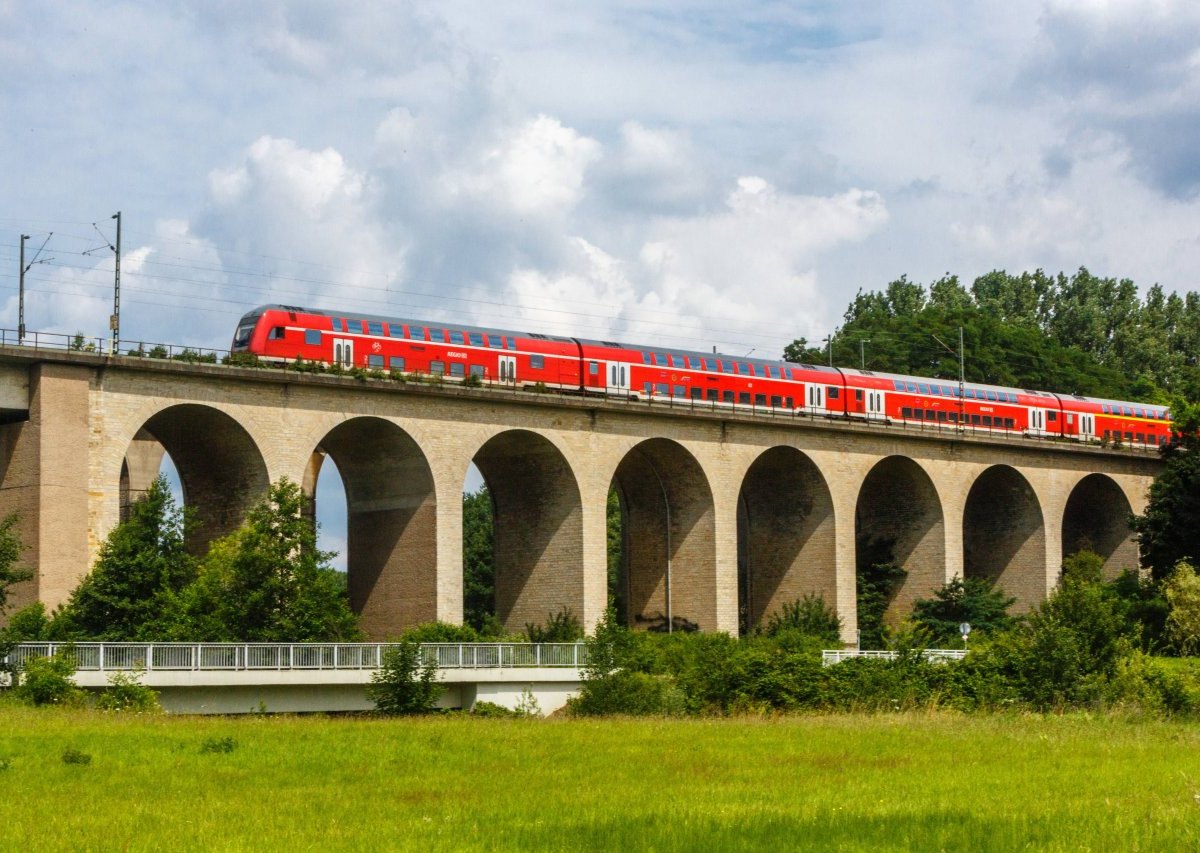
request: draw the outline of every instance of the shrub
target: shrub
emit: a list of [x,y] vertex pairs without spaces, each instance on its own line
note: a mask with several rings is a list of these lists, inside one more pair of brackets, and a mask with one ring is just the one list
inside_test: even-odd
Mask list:
[[678,714],[684,711],[683,695],[674,690],[668,679],[639,672],[618,671],[598,679],[586,680],[578,695],[567,702],[570,713],[585,716],[620,714],[627,715],[649,715]]
[[61,755],[61,759],[64,764],[70,765],[85,766],[90,764],[93,756],[72,747],[66,747]]
[[96,704],[97,709],[107,711],[143,713],[157,712],[162,710],[157,693],[152,689],[140,683],[145,670],[139,670],[132,672],[116,671],[110,674],[108,687],[97,697]]
[[917,600],[914,604],[913,620],[928,631],[934,644],[942,646],[955,645],[961,642],[959,625],[965,622],[971,625],[973,632],[988,634],[1010,627],[1014,621],[1007,611],[1016,601],[986,579],[956,577],[935,592],[933,598]]
[[[224,363],[230,366],[243,367],[260,367],[259,357],[255,353],[241,352],[237,353],[231,353],[223,359]],[[298,363],[302,360],[298,358],[295,369],[300,370]]]
[[437,621],[420,624],[406,630],[400,635],[400,641],[419,644],[424,643],[471,643],[480,641],[480,637],[476,630],[468,625],[458,625]]
[[1188,656],[1200,654],[1200,579],[1190,562],[1180,561],[1164,584],[1164,593],[1170,608],[1166,620],[1166,634],[1176,651],[1181,655]]
[[374,673],[366,690],[367,696],[375,705],[379,712],[390,715],[409,715],[425,713],[432,710],[442,691],[441,686],[436,683],[437,667],[433,661],[422,662],[419,644],[409,641],[403,641],[384,652],[381,668]]
[[[857,590],[858,625],[860,644],[863,648],[874,649],[884,648],[886,644],[886,628],[884,616],[896,592],[907,576],[907,571],[890,561],[871,562],[858,568],[856,572]],[[883,548],[890,554],[890,546],[872,546],[878,549]]]
[[72,680],[76,667],[73,649],[61,649],[52,657],[35,657],[26,661],[20,682],[13,692],[21,700],[37,706],[52,705],[77,705],[83,703],[85,694]]
[[826,604],[822,596],[805,594],[802,598],[782,605],[779,612],[771,615],[763,632],[768,636],[775,637],[786,631],[792,631],[820,639],[829,644],[840,644],[842,621],[833,609]]
[[166,347],[162,345],[156,345],[147,352],[148,357],[156,359],[168,359],[169,353]]
[[585,637],[582,625],[578,618],[568,609],[549,615],[545,625],[526,624],[525,629],[526,636],[531,643],[567,643],[574,642]]

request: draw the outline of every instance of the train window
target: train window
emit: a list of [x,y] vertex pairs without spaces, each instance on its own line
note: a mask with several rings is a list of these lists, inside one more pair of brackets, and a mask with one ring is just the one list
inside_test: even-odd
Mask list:
[[925,416],[925,411],[919,408],[913,409],[913,415],[915,420],[923,420]]
[[939,423],[943,423],[947,421],[947,413],[944,411],[937,411],[937,420]]
[[449,343],[459,345],[464,345],[465,343],[464,335],[461,331],[451,330],[449,333]]
[[1047,411],[1047,421],[1052,423],[1057,421],[1058,417],[1058,413],[1054,411]]
[[1106,429],[1105,431],[1104,429],[1104,440],[1107,441],[1111,439],[1111,430]]
[[367,366],[373,369],[382,369],[384,365],[384,357],[381,355],[369,354],[367,357]]
[[647,365],[653,364],[652,354],[648,352],[643,352],[643,363]]
[[1004,427],[1007,429],[1013,429],[1015,426],[1015,422],[1013,418],[1004,418]]
[[992,417],[988,415],[984,415],[982,418],[982,425],[986,427],[992,426]]
[[482,347],[484,345],[483,340],[483,335],[479,333],[469,333],[469,341],[472,346]]
[[957,424],[959,419],[959,414],[956,412],[949,412],[949,421],[952,423]]
[[394,323],[387,323],[387,333],[389,337],[396,338],[401,338],[405,336],[402,324]]
[[1136,439],[1137,443],[1145,444],[1145,435],[1142,433],[1136,433]]
[[752,366],[744,363],[738,363],[736,364],[738,375],[753,375]]
[[428,327],[417,327],[413,333],[415,337],[415,339],[424,341],[427,340],[433,340]]
[[894,390],[899,391],[905,391],[905,382],[898,380],[894,380]]
[[1125,432],[1125,439],[1128,443],[1133,441],[1133,433],[1131,432]]
[[666,355],[660,354],[655,354],[654,356],[655,364],[658,366],[664,367],[668,366],[668,360]]
[[430,362],[430,373],[436,375],[443,375],[445,372],[445,365],[443,361],[434,360]]
[[486,376],[486,370],[483,365],[473,364],[469,366],[469,374],[472,376],[476,376],[482,378]]
[[698,387],[693,387],[689,390],[691,391],[690,395],[692,399],[697,400],[702,399],[703,393],[703,389]]
[[672,396],[679,398],[687,397],[684,385],[674,385],[672,391]]
[[363,334],[363,323],[359,320],[346,320],[348,334]]
[[754,406],[760,406],[765,407],[767,402],[766,395],[764,394],[754,394]]
[[778,408],[782,406],[782,397],[778,395],[772,395],[770,399],[770,405],[774,408]]
[[934,396],[941,396],[941,390],[940,386],[936,385],[930,385],[930,394]]
[[792,396],[787,396],[783,399],[785,399],[785,404],[786,408],[790,409],[794,408],[794,400]]
[[494,334],[489,334],[487,337],[487,345],[491,348],[495,348],[499,349],[503,348],[503,340],[501,336]]
[[971,414],[970,417],[970,422],[972,426],[976,426],[980,425],[981,421],[981,416],[977,414]]
[[732,404],[735,402],[735,392],[727,390],[722,392],[722,402]]
[[953,389],[948,386],[941,386],[941,390],[942,396],[950,397],[955,395],[957,389]]
[[840,393],[840,388],[833,386],[829,386],[827,389],[827,399],[833,400],[834,399],[839,399]]
[[911,383],[911,382],[906,384],[906,388],[903,390],[907,390],[908,392],[915,393],[919,390],[916,383]]
[[310,330],[305,330],[304,341],[306,345],[320,345],[322,340],[322,333],[318,330]]
[[670,392],[669,384],[665,383],[659,383],[655,385],[656,394],[665,397],[669,396]]
[[917,383],[918,391],[923,394],[929,394],[929,386],[924,383]]
[[366,325],[368,334],[379,336],[383,336],[383,326],[381,322],[375,321],[367,321]]
[[505,340],[506,348],[512,350],[516,349],[515,341],[513,337],[505,337],[504,340]]
[[1110,407],[1108,404],[1104,404],[1103,403],[1102,408],[1104,414],[1110,414]]
[[996,393],[993,391],[986,391],[984,393],[988,401],[994,402],[997,400]]
[[643,387],[644,394],[648,397],[652,395],[653,391],[653,386],[651,382],[644,382]]
[[544,355],[530,355],[530,367],[537,370],[544,369],[545,365]]
[[738,392],[738,401],[740,404],[747,405],[751,404],[751,394],[748,392]]
[[280,326],[278,327],[273,327],[270,331],[268,338],[274,340],[282,340],[285,336],[285,331],[284,327]]
[[1142,408],[1141,409],[1140,407],[1136,409],[1136,413],[1138,417],[1146,417],[1145,412]]
[[864,393],[862,389],[855,389],[855,398],[856,402],[862,402],[864,398]]
[[395,371],[401,371],[405,370],[405,361],[404,357],[392,356],[389,359],[389,369]]
[[913,409],[910,407],[902,407],[901,412],[902,418],[907,419],[911,419],[913,416]]
[[343,321],[341,318],[332,318],[332,329],[334,332],[345,331],[342,325]]
[[589,363],[589,375],[595,376],[599,374],[599,364],[593,361]]
[[465,373],[465,368],[464,364],[457,362],[452,362],[450,365],[450,375],[453,377],[462,377]]
[[706,392],[706,397],[708,401],[713,402],[718,402],[720,398],[720,393],[718,389],[709,388]]
[[1127,407],[1123,407],[1124,415],[1129,416],[1133,416],[1133,412],[1131,407],[1125,406]]

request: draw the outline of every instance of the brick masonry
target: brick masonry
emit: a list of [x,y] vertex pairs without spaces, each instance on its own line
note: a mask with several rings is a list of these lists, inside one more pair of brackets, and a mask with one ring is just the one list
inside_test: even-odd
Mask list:
[[0,427],[0,511],[17,511],[36,579],[17,590],[16,603],[39,598],[52,607],[66,599],[144,475],[147,433],[168,449],[203,520],[202,541],[230,530],[270,481],[286,476],[311,488],[324,453],[335,459],[346,485],[349,509],[351,591],[372,637],[385,637],[418,620],[462,618],[461,492],[470,460],[475,459],[497,497],[498,611],[513,629],[567,607],[593,625],[606,606],[606,497],[615,483],[627,509],[630,583],[635,613],[666,612],[667,514],[670,518],[671,611],[713,631],[739,629],[739,557],[749,577],[748,612],[757,619],[807,592],[821,593],[843,617],[847,637],[853,637],[856,543],[872,537],[892,538],[908,576],[897,609],[964,571],[998,577],[1027,607],[1042,599],[1056,581],[1062,554],[1084,537],[1106,553],[1110,573],[1137,560],[1124,520],[1144,507],[1146,489],[1160,464],[1157,457],[1029,440],[967,437],[824,420],[761,417],[453,386],[444,388],[74,354],[29,356],[0,353],[0,378],[28,376],[29,420]]

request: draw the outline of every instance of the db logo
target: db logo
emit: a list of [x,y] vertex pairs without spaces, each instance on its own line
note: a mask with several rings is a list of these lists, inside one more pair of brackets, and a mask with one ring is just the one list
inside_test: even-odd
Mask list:
[[371,348],[373,352],[380,352],[382,348],[381,343],[377,342],[372,342]]

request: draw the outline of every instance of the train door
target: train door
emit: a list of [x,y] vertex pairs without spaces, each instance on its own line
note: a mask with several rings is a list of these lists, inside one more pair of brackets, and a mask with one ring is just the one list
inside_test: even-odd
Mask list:
[[865,412],[868,420],[886,420],[885,399],[885,395],[884,391],[868,390],[865,393],[866,397],[865,402]]
[[1046,435],[1046,422],[1047,410],[1040,408],[1031,408],[1029,411],[1029,431],[1034,434],[1039,435]]
[[1089,440],[1095,438],[1095,430],[1094,415],[1088,414],[1079,414],[1079,435],[1082,440]]
[[807,385],[807,408],[814,413],[825,413],[825,387],[819,384],[811,383]]
[[514,356],[502,356],[498,358],[498,364],[499,380],[501,384],[508,385],[515,385],[516,377],[516,360]]
[[333,363],[337,364],[345,368],[352,368],[354,365],[353,352],[353,341],[349,339],[339,339],[335,338],[333,341]]
[[607,362],[607,380],[606,393],[614,395],[628,396],[629,390],[629,365],[619,362]]

